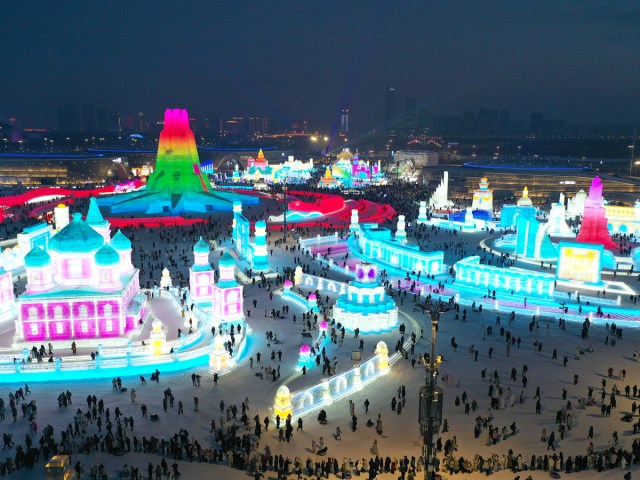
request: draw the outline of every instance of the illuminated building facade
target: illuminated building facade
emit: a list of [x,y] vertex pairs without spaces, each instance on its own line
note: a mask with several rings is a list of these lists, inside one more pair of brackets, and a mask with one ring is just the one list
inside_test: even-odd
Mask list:
[[527,258],[539,260],[555,260],[557,257],[556,249],[545,230],[535,217],[531,218],[520,216],[517,221],[517,230],[515,254],[523,258]]
[[516,228],[518,219],[522,217],[529,219],[532,218],[536,218],[536,207],[531,206],[504,205],[501,210],[500,215],[500,222],[498,226],[508,228]]
[[358,253],[369,261],[381,265],[391,267],[408,272],[420,272],[424,274],[438,274],[445,272],[444,253],[440,251],[427,252],[420,250],[420,246],[403,243],[404,237],[392,237],[392,232],[388,229],[380,227],[376,224],[360,224],[356,239],[350,239],[352,247],[357,247]]
[[454,268],[456,275],[455,282],[456,286],[464,285],[475,288],[484,288],[506,293],[532,294],[538,296],[549,297],[553,296],[555,276],[514,267],[506,268],[481,264],[479,256],[469,256],[455,263]]
[[561,193],[558,202],[552,204],[547,223],[543,227],[549,236],[554,237],[575,238],[576,234],[570,229],[566,222],[566,210],[564,204],[564,194]]
[[601,244],[589,244],[574,242],[565,242],[563,241],[559,243],[559,257],[556,275],[558,280],[573,280],[593,284],[600,284],[604,257],[604,246]]
[[0,155],[0,185],[14,185],[19,184],[27,186],[56,185],[70,185],[91,183],[95,184],[104,182],[111,177],[116,177],[120,178],[128,173],[129,165],[126,157],[115,157],[99,154],[92,155],[88,154],[81,155],[65,154],[28,154],[9,153]]
[[210,305],[213,291],[214,273],[209,261],[210,246],[200,237],[199,241],[193,246],[194,262],[189,271],[189,284],[191,297],[198,306]]
[[578,242],[602,244],[607,249],[615,249],[616,247],[609,234],[605,208],[603,205],[603,198],[602,193],[603,187],[600,179],[597,175],[593,180],[587,197],[585,201],[583,219],[578,235],[576,239]]
[[386,178],[379,161],[371,165],[370,161],[365,161],[359,158],[358,154],[353,155],[348,148],[344,148],[342,152],[337,155],[337,161],[329,168],[326,171],[320,182],[319,186],[326,187],[343,187],[347,188],[370,185],[371,184],[380,184],[386,182]]
[[[243,179],[250,182],[256,182],[263,181],[267,183],[306,183],[310,178],[314,168],[312,158],[308,162],[304,162],[297,160],[292,156],[288,157],[287,161],[281,164],[270,165],[264,156],[263,151],[260,149],[257,158],[248,158],[247,169],[243,174],[238,176],[238,180]],[[236,180],[234,171],[234,182]]]
[[476,190],[473,195],[472,210],[483,210],[493,212],[493,191],[489,187],[489,183],[487,178],[483,177],[479,184],[479,189]]
[[213,286],[213,317],[215,321],[224,322],[242,321],[244,319],[243,306],[243,286],[238,284],[235,278],[235,261],[227,250],[219,260],[219,279]]
[[47,251],[36,246],[25,257],[27,280],[26,291],[17,298],[18,316],[16,323],[16,341],[35,342],[62,340],[82,340],[123,337],[138,327],[138,321],[145,316],[147,308],[146,296],[139,291],[139,271],[131,264],[131,242],[119,230],[109,242],[87,222],[83,220],[80,213],[75,213],[71,222],[50,239]]
[[637,200],[633,206],[625,206],[605,205],[605,212],[608,222],[608,229],[611,234],[633,234],[636,236],[640,236],[640,201]]
[[573,197],[569,199],[567,207],[567,217],[579,217],[583,215],[585,203],[587,196],[586,192],[581,188]]
[[453,206],[453,202],[448,199],[448,194],[449,172],[444,170],[442,180],[431,196],[429,203],[430,208],[437,210],[445,209],[449,208]]
[[268,270],[268,256],[266,234],[266,222],[262,220],[255,222],[255,234],[254,243],[250,243],[250,223],[242,213],[242,204],[239,202],[234,202],[233,210],[234,214],[232,229],[232,238],[235,249],[241,259],[249,262],[255,271],[264,271]]
[[366,262],[356,264],[356,279],[348,284],[346,293],[339,296],[333,308],[333,314],[335,321],[341,323],[348,331],[353,331],[357,328],[363,333],[377,332],[392,329],[398,322],[398,310],[392,298],[387,295],[384,288],[378,281],[378,274],[376,265]]
[[14,307],[15,301],[11,271],[5,271],[3,267],[0,266],[0,319],[3,319],[3,317],[12,315]]
[[528,193],[528,188],[525,186],[522,193],[522,197],[517,201],[517,206],[531,206],[533,205]]

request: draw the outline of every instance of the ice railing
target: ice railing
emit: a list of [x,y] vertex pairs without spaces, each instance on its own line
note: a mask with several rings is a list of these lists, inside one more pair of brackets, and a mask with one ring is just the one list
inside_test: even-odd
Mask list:
[[342,282],[309,274],[303,273],[300,282],[295,284],[298,287],[303,286],[313,291],[318,290],[325,291],[337,294],[345,294],[347,290],[347,283]]
[[299,245],[306,249],[310,249],[311,247],[323,244],[331,243],[335,243],[340,240],[340,238],[337,231],[333,233],[335,234],[324,236],[320,236],[319,234],[315,237],[304,239],[298,241]]
[[[385,354],[377,354],[347,371],[341,374],[322,379],[320,383],[299,391],[291,393],[292,411],[292,416],[300,417],[316,411],[360,390],[365,386],[388,372],[391,366],[403,357],[402,351],[388,356],[388,364],[384,360]],[[410,339],[403,344],[406,351],[410,346]]]
[[[340,267],[339,263],[335,262],[332,257],[326,258],[317,251],[314,255],[309,249],[303,249],[302,253],[315,260],[322,265],[337,272],[343,273],[351,277],[355,277],[355,271],[350,270],[349,264],[347,262],[343,262],[345,266]],[[343,251],[339,251],[335,253],[343,253]],[[345,251],[349,251],[348,247]]]
[[[207,355],[213,351],[213,339],[207,344],[199,347],[186,350],[154,355],[149,354],[138,356],[134,356],[128,353],[121,357],[111,357],[105,356],[106,349],[92,360],[89,356],[73,357],[57,357],[54,362],[42,362],[38,363],[17,361],[0,365],[0,374],[19,373],[32,373],[62,371],[98,370],[128,367],[165,365],[171,363],[192,360]],[[240,333],[235,335],[236,341],[234,358],[238,358],[244,350],[248,333],[248,328],[245,323]],[[229,333],[224,333],[223,342],[231,341]],[[224,371],[218,373],[224,373],[234,366],[236,362],[230,362],[229,367]]]
[[311,301],[301,294],[290,289],[284,289],[280,291],[281,297],[296,305],[304,311],[307,312],[313,310],[317,311],[318,307],[316,302]]
[[[213,339],[206,345],[180,352],[134,357],[130,355],[123,357],[106,358],[98,356],[93,360],[79,360],[68,358],[62,359],[58,357],[54,362],[28,363],[19,362],[0,365],[0,374],[17,373],[37,373],[42,372],[92,370],[108,369],[143,366],[154,366],[171,363],[192,360],[207,355],[213,351]],[[246,345],[247,331],[246,326],[236,337],[236,350],[235,357],[240,356]],[[229,334],[222,336],[225,342],[230,340]],[[236,365],[234,361],[230,366]]]

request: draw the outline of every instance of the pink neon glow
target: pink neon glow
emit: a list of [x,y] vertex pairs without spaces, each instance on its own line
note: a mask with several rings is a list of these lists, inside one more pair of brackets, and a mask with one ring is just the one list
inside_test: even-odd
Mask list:
[[320,322],[319,328],[322,330],[327,330],[328,326],[327,322],[324,320]]
[[305,344],[303,344],[300,348],[300,355],[309,355],[310,353],[310,349],[309,345]]
[[200,218],[186,219],[179,216],[169,216],[165,217],[151,217],[129,218],[110,218],[108,219],[112,227],[119,228],[131,226],[132,227],[159,228],[165,226],[184,226],[202,223],[206,223],[206,219]]
[[597,175],[593,180],[587,197],[585,200],[584,213],[581,227],[576,240],[579,242],[603,244],[608,249],[616,249],[616,245],[611,238],[608,229],[608,221],[605,215],[606,210],[603,205],[603,198],[602,196],[603,186],[600,179]]
[[226,287],[226,288],[221,287],[216,284],[213,287],[213,301],[212,303],[214,315],[223,320],[227,319],[232,320],[242,316],[243,314],[243,287],[241,286]]
[[[8,196],[0,198],[0,205],[6,207],[10,207],[27,204],[31,201],[37,201],[38,198],[47,197],[58,195],[62,197],[74,196],[77,198],[84,198],[94,196],[98,196],[103,193],[112,193],[116,187],[113,186],[107,186],[96,189],[82,190],[73,190],[62,188],[46,187],[34,189],[15,196]],[[56,205],[61,201],[56,201]]]
[[[360,221],[364,223],[382,223],[395,217],[396,212],[389,204],[380,204],[362,199],[345,201],[342,196],[315,192],[291,191],[289,195],[289,206],[291,210],[304,213],[318,212],[323,216],[309,221],[294,222],[299,228],[317,226],[335,229],[349,229],[351,209],[358,209]],[[72,197],[83,198],[114,192],[115,186],[107,186],[97,189],[81,190],[47,187],[30,190],[20,195],[0,198],[0,210],[26,204],[31,201],[56,195],[61,197],[54,201],[35,207],[29,212],[29,216],[33,218],[45,217],[51,218],[54,207],[61,203],[73,205],[74,201]],[[115,218],[107,218],[113,227],[120,228],[131,226],[135,227],[158,228],[164,226],[181,226],[208,222],[203,218],[186,219],[180,216],[166,217]],[[229,189],[232,191],[246,195],[262,197],[261,192]],[[268,228],[273,231],[283,229],[282,225],[269,223]]]
[[293,284],[293,282],[292,281],[287,279],[284,283],[284,288],[286,289],[288,289],[292,288]]

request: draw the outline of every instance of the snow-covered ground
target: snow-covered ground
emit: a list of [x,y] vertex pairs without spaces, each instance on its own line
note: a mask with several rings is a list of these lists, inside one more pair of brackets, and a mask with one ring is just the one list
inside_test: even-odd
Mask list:
[[[633,361],[633,352],[637,348],[640,332],[629,326],[615,346],[605,345],[605,321],[594,320],[587,340],[580,339],[581,324],[567,322],[566,331],[559,328],[557,320],[542,318],[531,332],[528,327],[532,316],[519,316],[509,325],[507,314],[500,314],[502,327],[522,342],[507,354],[504,339],[496,322],[496,313],[487,309],[481,314],[469,312],[466,322],[454,319],[454,313],[443,313],[438,333],[437,352],[445,357],[440,370],[445,398],[444,416],[451,427],[442,436],[443,442],[456,436],[458,448],[454,455],[472,459],[476,453],[486,457],[494,453],[501,457],[511,450],[529,462],[532,455],[552,454],[540,439],[542,429],[556,430],[556,450],[566,456],[584,455],[589,444],[587,431],[594,426],[594,450],[608,449],[613,432],[617,430],[622,448],[630,449],[633,439],[632,424],[620,421],[622,414],[631,411],[632,399],[624,398],[624,386],[638,383],[640,364]],[[132,403],[129,394],[113,390],[110,381],[99,380],[65,383],[31,384],[32,395],[26,398],[37,402],[39,430],[51,424],[57,440],[78,409],[87,411],[86,395],[97,395],[113,413],[116,407],[135,420],[133,435],[166,438],[184,429],[205,448],[215,447],[209,421],[221,425],[220,401],[239,406],[248,397],[249,403],[248,418],[268,416],[277,386],[294,373],[298,349],[303,339],[301,322],[292,323],[293,314],[302,315],[293,305],[286,318],[274,320],[264,315],[265,309],[281,308],[283,300],[276,294],[271,301],[267,289],[245,285],[245,308],[252,311],[247,321],[255,332],[237,369],[224,376],[214,385],[211,372],[206,368],[172,374],[161,374],[159,383],[148,381],[144,384],[120,371],[123,386],[136,389],[137,399]],[[421,455],[417,405],[419,387],[424,384],[425,372],[419,361],[413,369],[409,359],[395,364],[389,374],[352,396],[358,421],[358,431],[351,432],[348,398],[327,408],[329,423],[321,426],[312,416],[304,419],[303,431],[295,431],[291,443],[279,442],[273,423],[260,440],[258,451],[269,445],[273,454],[314,459],[310,443],[323,437],[329,456],[336,456],[340,465],[343,458],[370,458],[374,439],[383,458]],[[152,238],[166,266],[165,252],[170,244],[180,269],[186,276],[193,239],[181,233],[161,243],[157,232],[136,231],[134,264],[140,265],[139,253],[153,253]],[[160,455],[130,453],[117,457],[99,453],[88,455],[73,453],[72,464],[81,461],[87,472],[92,464],[106,464],[110,479],[119,478],[119,471],[125,463],[138,466],[146,479],[146,465],[160,463]],[[178,462],[183,479],[200,478],[206,475],[228,479],[247,478],[247,473],[218,465]],[[473,430],[476,417],[493,415],[492,425],[501,428],[516,423],[516,435],[487,447],[487,429],[474,439]],[[513,392],[516,402],[502,410],[489,410],[489,379],[495,370],[500,377],[500,385]],[[352,350],[358,350],[358,340],[347,334],[343,345],[328,344],[327,355],[338,357],[338,373],[357,363],[350,360]],[[24,444],[30,423],[20,415],[14,424],[9,410],[0,430],[12,434],[15,444]],[[605,378],[607,395],[615,384],[622,392],[610,417],[600,416],[601,381]],[[557,410],[565,407],[569,399],[577,416],[570,430],[561,441],[555,420]],[[468,255],[474,254],[481,235],[455,236],[441,232],[434,244],[465,242]],[[376,342],[382,337],[391,349],[400,335],[396,333],[364,336],[364,359],[372,355]],[[270,260],[273,267],[293,266],[293,254],[273,245],[275,234],[269,239],[274,252]],[[292,383],[294,389],[320,382],[322,370],[315,367]],[[410,293],[400,309],[424,324],[425,336],[429,334],[428,321],[421,312],[414,312]],[[620,470],[597,472],[592,470],[571,475],[577,478],[623,478]],[[273,381],[256,377],[259,366],[281,367],[281,379]],[[549,473],[540,471],[515,473],[503,471],[493,475],[498,479],[520,477],[547,478]],[[399,415],[390,408],[399,386],[406,386],[406,406]],[[32,471],[20,470],[10,477],[17,479],[44,478],[42,460]],[[593,387],[597,405],[578,410],[578,397],[586,397],[588,385]],[[455,400],[466,392],[468,402],[477,400],[478,409],[465,416],[463,403],[456,407]],[[171,387],[176,405],[164,413],[162,407],[163,390]],[[67,389],[73,393],[73,404],[59,409],[56,396]],[[384,429],[382,437],[366,426],[367,419],[375,420],[381,413]],[[157,423],[142,417],[140,407],[143,403],[161,418]],[[265,332],[274,330],[282,344],[267,346]],[[428,338],[419,339],[414,358],[428,350]],[[0,390],[6,403],[8,394],[22,385],[1,385]],[[536,415],[534,394],[540,386],[542,413]],[[262,353],[262,362],[249,369],[249,358]],[[201,387],[192,386],[191,373],[202,375]],[[594,351],[576,357],[576,346],[586,350],[591,343]],[[270,359],[271,350],[283,352],[282,361]],[[523,365],[527,365],[527,388],[521,384]],[[322,270],[318,262],[302,259],[318,272]],[[483,335],[482,327],[493,326],[493,335]],[[479,352],[477,362],[468,348],[473,345]],[[337,427],[342,429],[342,441],[333,438]],[[194,395],[200,399],[199,412],[194,412]],[[177,414],[179,399],[184,402],[184,414]],[[450,248],[445,262],[452,264],[455,260]],[[98,433],[95,423],[89,425],[87,434]],[[16,450],[3,450],[0,454],[2,460]],[[370,400],[369,414],[364,413],[364,399]],[[212,253],[211,260],[216,264],[221,251]],[[378,476],[385,479],[398,478],[397,473]],[[516,382],[509,379],[513,367],[517,372]],[[614,368],[614,378],[607,378],[608,367]],[[626,369],[626,379],[618,378],[618,372]],[[265,478],[276,478],[275,472],[265,472]],[[479,478],[478,472],[458,477]],[[155,279],[159,283],[160,269],[155,268]],[[453,336],[457,344],[457,351],[450,345]],[[567,400],[562,399],[563,388],[567,390]],[[568,356],[568,364],[563,367],[563,357]],[[522,391],[524,403],[517,403]],[[628,283],[635,287],[635,276]],[[558,358],[551,359],[554,348]],[[492,359],[487,353],[493,347]]]

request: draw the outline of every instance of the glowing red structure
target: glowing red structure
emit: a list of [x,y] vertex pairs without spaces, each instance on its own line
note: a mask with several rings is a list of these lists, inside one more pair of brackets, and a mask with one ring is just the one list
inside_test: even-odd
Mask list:
[[579,242],[601,244],[608,249],[615,249],[616,247],[610,236],[608,229],[608,221],[605,215],[605,211],[602,194],[603,186],[600,178],[597,175],[593,180],[587,197],[585,201],[584,213],[580,230],[576,240]]
[[145,189],[99,199],[99,205],[108,210],[110,214],[123,215],[139,214],[155,216],[179,216],[193,213],[204,214],[216,211],[232,211],[233,201],[240,201],[244,204],[258,204],[260,198],[213,188],[206,175],[201,172],[194,133],[190,130],[188,112],[183,109],[168,109],[165,113],[163,130],[160,135],[157,159],[154,172],[150,175]]
[[150,192],[169,192],[173,194],[181,194],[186,191],[195,192],[209,192],[211,188],[208,178],[201,173],[197,149],[194,135],[190,128],[188,114],[185,109],[166,109],[164,119],[164,128],[160,134],[157,159],[154,172],[150,175],[146,189]]

